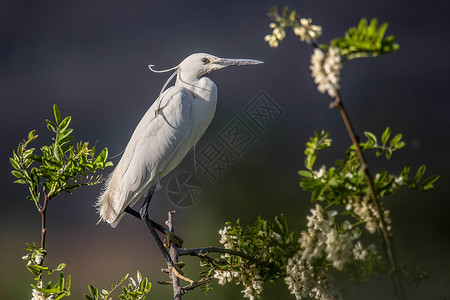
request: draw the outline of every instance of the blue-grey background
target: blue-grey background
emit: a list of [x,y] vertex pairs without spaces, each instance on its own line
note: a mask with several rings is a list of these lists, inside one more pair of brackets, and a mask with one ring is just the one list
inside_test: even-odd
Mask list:
[[[397,53],[375,59],[360,59],[345,64],[342,74],[342,94],[358,134],[368,130],[380,134],[388,124],[396,132],[403,132],[407,146],[387,163],[370,155],[369,160],[373,172],[388,167],[397,172],[410,160],[414,170],[422,163],[427,164],[427,173],[443,175],[435,190],[427,193],[404,191],[386,200],[386,205],[392,212],[396,249],[400,263],[416,263],[431,276],[419,288],[406,287],[409,299],[439,299],[450,297],[449,182],[448,170],[449,124],[449,9],[447,1],[324,1],[143,1],[29,1],[5,0],[0,2],[0,80],[2,141],[0,167],[1,210],[0,225],[0,293],[2,299],[26,299],[31,297],[29,283],[33,280],[21,259],[25,242],[40,241],[40,218],[33,204],[25,198],[27,192],[24,186],[14,185],[8,160],[17,144],[34,128],[40,136],[35,146],[47,143],[51,137],[45,126],[45,118],[52,119],[52,105],[57,104],[64,115],[72,115],[75,140],[85,140],[99,148],[108,147],[112,156],[122,151],[140,118],[158,95],[169,74],[153,74],[146,67],[153,63],[160,69],[172,67],[191,53],[205,52],[224,57],[261,59],[264,65],[221,70],[209,75],[219,87],[219,100],[215,118],[198,148],[215,138],[231,119],[241,114],[246,105],[263,89],[284,111],[284,116],[270,122],[267,130],[215,184],[202,178],[203,193],[198,203],[191,208],[177,209],[175,230],[185,239],[187,247],[218,245],[218,231],[226,221],[241,219],[245,225],[252,222],[260,215],[269,220],[284,212],[293,230],[302,230],[310,207],[309,194],[300,190],[297,171],[302,168],[304,144],[314,130],[329,130],[335,142],[318,160],[318,165],[339,159],[350,142],[337,110],[328,109],[330,98],[317,92],[309,71],[310,48],[290,32],[278,48],[272,50],[263,38],[270,32],[267,14],[270,7],[288,5],[324,28],[322,43],[341,35],[363,17],[389,22],[388,34],[395,34],[402,48]],[[166,278],[159,272],[164,262],[146,228],[136,220],[126,216],[116,230],[104,224],[96,225],[97,215],[93,206],[101,186],[94,186],[57,198],[49,203],[46,265],[54,265],[63,261],[69,264],[64,273],[73,275],[72,299],[81,299],[89,283],[103,288],[138,269],[154,283],[151,299],[170,298],[171,288],[157,285],[156,281]],[[344,277],[337,278],[346,299],[393,299],[391,283],[385,275],[364,284],[352,284]],[[168,175],[151,203],[151,216],[163,223],[169,210],[176,209],[168,200],[164,187],[172,175]],[[241,297],[239,288],[216,286],[207,298],[230,299]],[[264,298],[292,299],[281,280],[278,286],[266,284]],[[193,172],[193,156],[189,155],[175,172]],[[186,259],[189,265],[187,276],[196,276],[198,262],[194,259]],[[205,294],[195,291],[187,295],[186,299],[203,299]]]

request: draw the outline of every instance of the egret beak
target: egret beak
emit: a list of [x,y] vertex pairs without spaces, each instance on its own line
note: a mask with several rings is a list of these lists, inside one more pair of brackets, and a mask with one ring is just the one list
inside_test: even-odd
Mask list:
[[264,62],[262,61],[251,59],[233,59],[223,58],[219,58],[212,61],[211,60],[211,64],[219,65],[218,66],[218,68],[222,68],[230,66],[234,66],[249,65],[260,64]]

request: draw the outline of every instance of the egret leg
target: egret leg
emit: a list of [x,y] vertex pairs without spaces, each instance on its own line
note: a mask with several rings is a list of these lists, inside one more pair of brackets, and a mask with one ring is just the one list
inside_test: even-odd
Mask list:
[[[149,220],[155,229],[166,235],[170,241],[174,243],[178,247],[182,247],[184,242],[182,238],[171,231],[167,228],[157,223],[150,219]],[[124,211],[141,220],[142,220],[141,217],[140,213],[133,209],[129,206],[127,206]]]
[[174,266],[173,260],[171,258],[167,250],[164,246],[156,231],[152,221],[149,219],[148,214],[148,206],[153,195],[155,188],[156,187],[152,187],[149,191],[146,197],[140,212],[141,219],[145,222],[147,226],[154,238],[163,255],[165,260],[169,267],[169,268],[173,268]]

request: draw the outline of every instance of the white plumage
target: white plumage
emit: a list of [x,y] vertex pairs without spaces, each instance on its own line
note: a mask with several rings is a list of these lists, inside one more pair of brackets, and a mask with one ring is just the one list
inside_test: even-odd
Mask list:
[[214,116],[217,100],[217,88],[214,82],[203,75],[212,71],[232,65],[258,64],[263,62],[255,60],[229,59],[219,58],[209,54],[197,53],[189,56],[175,68],[177,77],[175,85],[162,92],[158,98],[148,110],[137,126],[126,148],[121,159],[110,176],[96,204],[101,220],[107,222],[113,227],[117,226],[124,214],[124,209],[128,206],[132,206],[167,174],[176,167],[202,136]]

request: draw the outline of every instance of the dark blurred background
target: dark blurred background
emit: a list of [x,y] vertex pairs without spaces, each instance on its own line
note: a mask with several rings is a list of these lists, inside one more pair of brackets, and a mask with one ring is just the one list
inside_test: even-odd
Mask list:
[[[305,142],[314,130],[324,129],[331,132],[335,144],[318,159],[317,166],[339,159],[350,142],[337,110],[328,108],[330,98],[317,92],[309,71],[311,47],[301,42],[288,30],[287,38],[274,50],[263,39],[270,31],[267,13],[271,7],[288,5],[323,28],[322,43],[341,35],[363,17],[389,22],[388,34],[395,34],[401,47],[397,53],[374,59],[358,59],[345,64],[342,74],[342,95],[356,129],[360,134],[367,129],[380,135],[388,124],[394,133],[403,132],[407,146],[388,162],[368,156],[373,172],[389,167],[394,173],[411,161],[414,171],[424,162],[429,174],[442,175],[434,190],[427,193],[403,191],[385,201],[392,213],[396,251],[401,263],[416,263],[431,276],[418,287],[406,287],[408,299],[441,299],[450,297],[449,182],[449,94],[448,83],[450,72],[449,9],[447,1],[323,1],[151,1],[17,1],[5,0],[0,2],[0,86],[2,106],[0,121],[4,131],[0,165],[2,204],[0,223],[0,294],[2,299],[26,299],[31,297],[30,284],[32,278],[21,259],[25,242],[40,242],[40,217],[32,202],[26,199],[26,187],[14,184],[8,159],[19,142],[34,128],[40,136],[37,147],[49,142],[51,137],[45,126],[45,118],[53,119],[52,105],[57,104],[64,115],[72,115],[75,140],[87,141],[99,148],[108,147],[111,156],[122,152],[139,120],[158,95],[169,74],[153,74],[146,67],[154,63],[158,69],[173,67],[191,53],[204,52],[224,57],[261,59],[265,65],[226,69],[209,75],[219,87],[219,99],[215,118],[197,147],[200,149],[216,138],[232,119],[243,114],[244,109],[263,89],[285,113],[269,122],[265,132],[258,131],[258,138],[229,169],[213,183],[208,178],[200,177],[202,192],[200,200],[193,207],[179,208],[169,202],[167,191],[168,175],[151,203],[151,216],[163,223],[169,210],[177,209],[175,228],[185,240],[186,247],[218,245],[218,231],[227,222],[240,218],[245,225],[254,222],[258,215],[271,219],[282,213],[287,215],[291,229],[302,230],[311,206],[308,193],[301,191],[297,171],[303,167]],[[127,216],[115,230],[104,224],[95,225],[98,217],[93,206],[101,187],[93,186],[59,197],[49,203],[46,265],[54,266],[61,261],[69,264],[64,273],[73,275],[72,299],[81,299],[89,283],[105,289],[129,272],[133,277],[137,268],[154,283],[149,299],[170,299],[171,289],[155,282],[166,278],[160,271],[165,262],[143,224]],[[337,279],[346,299],[393,299],[391,281],[383,275],[363,284],[352,284],[344,276]],[[216,286],[207,298],[228,299],[241,297],[240,288],[233,286]],[[265,284],[264,299],[282,298],[294,299],[280,280],[278,286]],[[172,174],[195,171],[192,152]],[[191,277],[198,274],[196,259],[185,259],[189,264],[186,274]],[[199,290],[187,294],[186,299],[207,299]],[[377,236],[371,242],[378,243]]]

